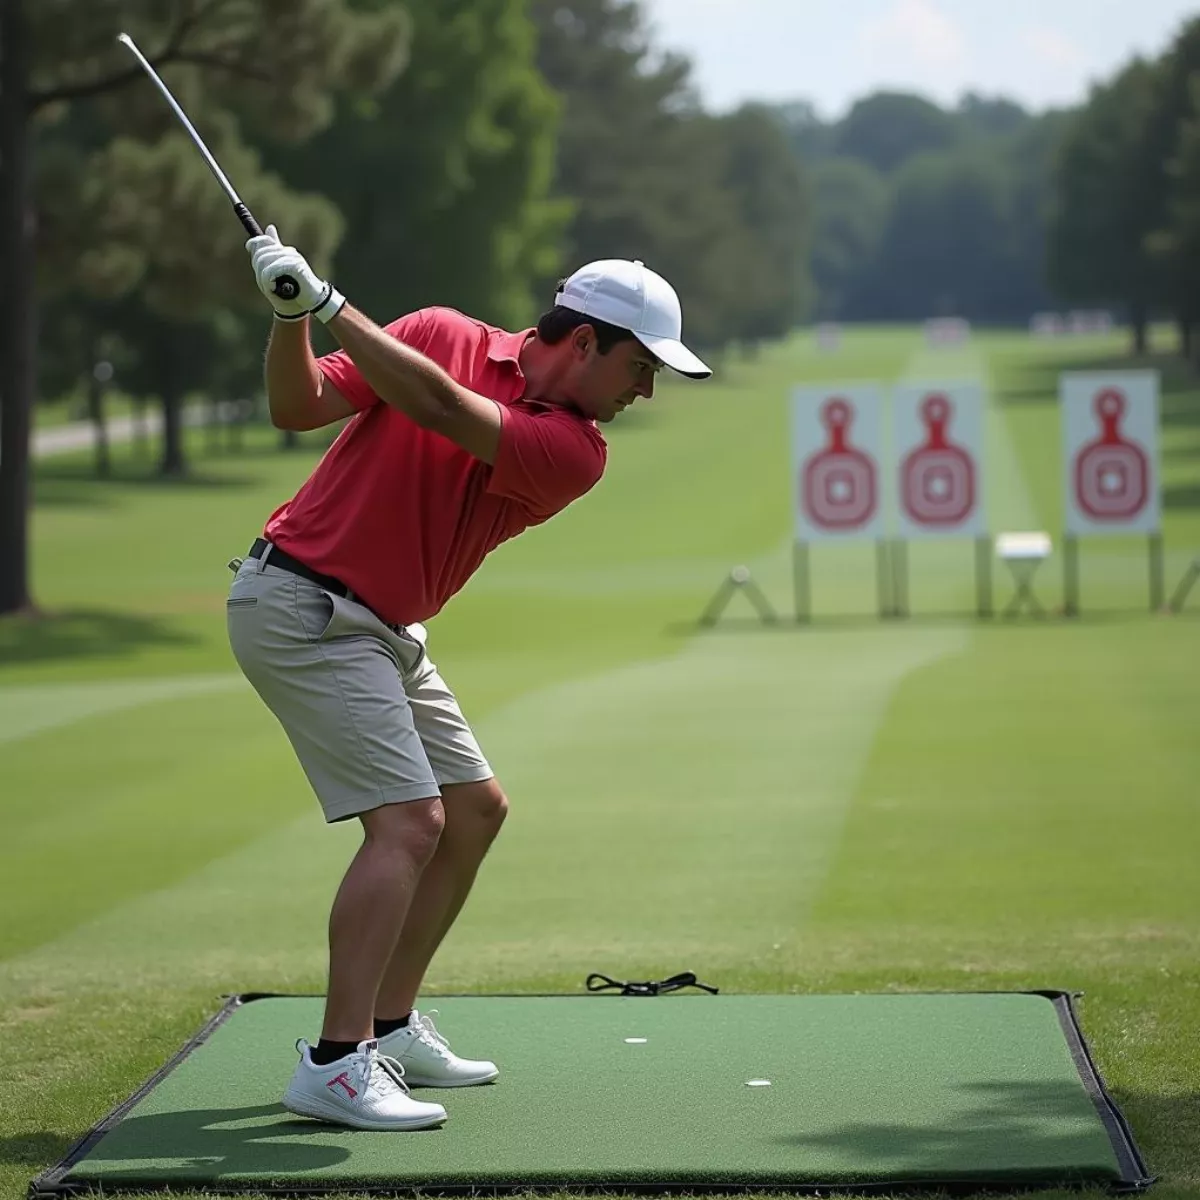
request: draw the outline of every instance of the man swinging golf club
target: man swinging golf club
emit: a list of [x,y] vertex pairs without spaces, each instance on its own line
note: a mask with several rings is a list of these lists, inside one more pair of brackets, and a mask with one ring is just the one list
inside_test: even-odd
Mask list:
[[[591,262],[566,279],[535,328],[509,333],[447,308],[425,307],[381,328],[355,309],[270,227],[246,243],[259,288],[275,310],[264,370],[272,420],[281,429],[310,430],[352,417],[296,495],[273,513],[236,572],[227,603],[229,642],[242,671],[285,730],[328,821],[360,820],[365,835],[336,893],[329,921],[329,984],[319,1043],[296,1042],[301,1058],[282,1101],[289,1111],[348,1126],[379,1130],[417,1129],[444,1123],[445,1108],[413,1098],[407,1086],[453,1087],[487,1083],[499,1075],[493,1062],[461,1059],[415,1002],[430,961],[456,918],[505,816],[507,801],[456,700],[428,653],[424,623],[440,611],[496,546],[559,512],[599,482],[607,449],[597,427],[640,398],[649,398],[662,365],[695,379],[712,373],[681,341],[681,309],[673,287],[638,261]],[[324,322],[342,348],[318,360],[309,345],[309,316]],[[283,275],[298,282],[296,298],[281,298],[272,283]]]

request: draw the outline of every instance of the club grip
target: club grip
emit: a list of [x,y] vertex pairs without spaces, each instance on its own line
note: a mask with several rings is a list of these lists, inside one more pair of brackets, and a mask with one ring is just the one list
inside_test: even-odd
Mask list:
[[[275,280],[272,289],[276,295],[285,300],[295,299],[299,293],[299,287],[296,281],[291,276],[283,275]],[[255,219],[246,205],[240,201],[234,205],[234,210],[246,230],[252,237],[261,235],[264,231]]]
[[264,232],[262,228],[257,222],[244,203],[239,202],[234,205],[234,210],[247,232],[253,237],[260,236]]

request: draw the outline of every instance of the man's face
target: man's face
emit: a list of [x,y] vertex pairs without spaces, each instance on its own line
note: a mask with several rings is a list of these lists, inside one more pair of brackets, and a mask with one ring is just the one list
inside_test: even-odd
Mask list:
[[656,375],[663,365],[659,359],[634,338],[615,344],[606,355],[599,352],[594,331],[587,325],[573,331],[571,345],[573,365],[570,384],[573,403],[583,414],[605,424],[639,398],[650,398],[653,394]]

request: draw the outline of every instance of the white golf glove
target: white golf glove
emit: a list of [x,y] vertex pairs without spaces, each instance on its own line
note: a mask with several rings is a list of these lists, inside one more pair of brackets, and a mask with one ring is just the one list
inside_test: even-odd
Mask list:
[[[259,288],[272,304],[277,319],[291,321],[311,314],[327,323],[344,305],[345,299],[333,286],[317,276],[301,253],[293,247],[281,244],[275,226],[269,224],[263,234],[249,239],[246,244]],[[294,299],[284,299],[273,292],[274,283],[281,276],[287,276],[294,280],[300,290]]]

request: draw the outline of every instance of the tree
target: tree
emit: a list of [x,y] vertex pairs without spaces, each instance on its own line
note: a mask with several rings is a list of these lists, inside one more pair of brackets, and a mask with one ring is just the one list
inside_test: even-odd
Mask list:
[[[131,173],[106,176],[115,191],[87,197],[89,174],[76,175],[75,188],[57,199],[106,200],[124,215],[131,243],[101,248],[132,289],[139,281],[137,265],[148,251],[156,263],[172,259],[176,268],[164,280],[171,305],[181,304],[180,279],[191,280],[216,266],[212,251],[216,228],[167,229],[169,219],[129,188],[140,182],[174,180],[175,187],[153,199],[164,208],[200,191],[199,178],[183,167],[178,143],[160,135],[173,119],[137,64],[114,41],[115,30],[128,30],[160,70],[177,69],[168,80],[186,108],[218,122],[221,113],[251,112],[281,136],[305,136],[331,117],[331,91],[351,80],[357,90],[371,92],[402,68],[407,26],[403,12],[394,5],[368,12],[345,0],[40,0],[0,0],[0,285],[10,304],[0,355],[0,614],[30,608],[28,569],[29,433],[37,351],[35,256],[56,244],[38,236],[42,197],[32,187],[39,146],[51,122],[85,100],[97,105],[97,123],[153,142],[145,157],[127,147],[95,148],[113,169],[127,165]],[[88,227],[80,216],[58,225],[87,240]],[[250,177],[239,184],[249,202],[266,184]],[[101,169],[94,156],[78,159],[85,172]],[[229,127],[227,151],[236,143],[235,127]],[[224,227],[234,220],[225,206]]]
[[1142,132],[1134,151],[1136,195],[1141,208],[1144,252],[1153,278],[1154,301],[1177,317],[1183,343],[1190,349],[1191,329],[1200,313],[1191,256],[1186,252],[1190,236],[1190,210],[1196,180],[1189,165],[1192,149],[1184,150],[1183,140],[1191,141],[1190,127],[1197,115],[1197,81],[1200,77],[1200,17],[1186,21],[1154,70],[1149,103]]
[[781,337],[801,322],[811,301],[811,279],[807,265],[812,207],[807,182],[782,130],[763,106],[745,105],[718,121],[718,133],[725,143],[722,185],[733,197],[737,223],[744,243],[738,276],[745,281],[732,290],[737,298],[727,326],[729,338],[748,344]]
[[[639,5],[628,0],[533,0],[532,11],[539,31],[538,67],[564,103],[554,192],[575,200],[575,211],[565,239],[565,258],[570,269],[590,260],[614,257],[640,259],[670,280],[681,297],[688,341],[710,351],[749,335],[746,323],[766,329],[765,314],[745,311],[762,302],[783,306],[770,321],[785,326],[800,305],[805,272],[790,268],[790,241],[781,252],[777,218],[757,232],[747,223],[760,205],[776,211],[780,194],[795,198],[794,229],[803,231],[807,222],[804,199],[795,190],[795,173],[772,121],[757,111],[721,119],[702,112],[691,83],[689,63],[677,55],[658,53],[649,42]],[[775,244],[791,287],[780,293],[772,270],[756,270],[766,244]],[[745,155],[732,153],[729,133],[737,128],[752,139]],[[555,280],[546,280],[547,296]]]
[[1181,123],[1177,151],[1167,165],[1169,188],[1164,225],[1150,235],[1147,247],[1168,281],[1178,316],[1183,353],[1197,360],[1200,342],[1195,335],[1195,327],[1200,318],[1200,303],[1195,294],[1194,282],[1200,269],[1200,75],[1191,80],[1191,117]]
[[840,318],[850,297],[854,294],[877,251],[887,217],[889,198],[888,186],[878,172],[866,163],[851,158],[832,158],[819,163],[812,172],[815,226],[812,241],[812,272],[817,291],[817,313],[822,319],[831,320]]
[[811,168],[820,161],[831,156],[835,132],[832,126],[822,120],[812,101],[798,100],[774,105],[767,107],[783,129],[794,154],[806,168]]
[[690,82],[690,65],[682,57],[668,53],[655,60],[638,3],[625,0],[532,0],[531,11],[538,31],[537,68],[563,102],[555,181],[555,194],[576,198],[576,209],[567,234],[564,255],[571,264],[616,255],[620,246],[646,245],[646,233],[663,220],[655,204],[670,187],[667,177],[678,167],[678,152],[690,149],[681,118],[701,113]]
[[[84,157],[83,187],[46,196],[41,208],[46,245],[43,296],[60,297],[64,280],[74,292],[110,303],[92,311],[104,320],[106,331],[143,350],[124,372],[125,385],[161,400],[164,420],[160,474],[176,477],[185,473],[182,419],[186,394],[214,382],[219,355],[214,333],[225,312],[240,313],[247,336],[260,345],[269,314],[248,270],[244,246],[247,235],[189,139],[172,127],[154,142],[117,137]],[[253,210],[291,230],[318,270],[327,270],[342,227],[338,211],[326,197],[292,194],[277,177],[262,173],[257,154],[240,141],[233,118],[209,121],[214,133],[211,148],[230,176],[249,185],[241,190]],[[136,198],[137,203],[114,203],[115,196]],[[71,237],[70,228],[86,229],[86,237]]]
[[985,139],[1010,137],[1022,131],[1031,121],[1030,114],[1020,105],[1003,97],[987,98],[969,91],[960,100],[956,110],[956,115],[966,140],[976,142]]
[[406,311],[434,303],[450,305],[505,326],[529,321],[542,298],[536,286],[559,267],[562,234],[572,211],[570,200],[550,198],[560,104],[535,65],[536,33],[524,0],[426,0],[414,6],[410,68],[371,104],[342,101],[336,120],[313,140],[296,147],[271,147],[267,158],[295,184],[320,190],[335,201],[350,226],[334,265],[340,288],[383,323]]
[[975,152],[925,154],[911,160],[897,173],[891,206],[876,258],[852,305],[854,315],[861,318],[898,317],[910,319],[955,315],[992,320],[1001,315],[993,299],[996,280],[1003,273],[1005,245],[1009,226],[1008,196],[1003,168],[990,156]]
[[1001,160],[1009,194],[1009,230],[1005,252],[1006,268],[997,281],[996,301],[999,307],[1012,318],[1025,320],[1034,313],[1047,309],[1052,303],[1047,270],[1047,237],[1053,202],[1053,169],[1070,117],[1069,112],[1052,110],[1030,119],[1002,143]]
[[1111,82],[1092,88],[1087,105],[1076,114],[1065,130],[1053,174],[1053,197],[1048,236],[1048,267],[1051,286],[1057,294],[1073,303],[1127,307],[1133,328],[1135,352],[1145,351],[1147,319],[1155,296],[1155,270],[1145,242],[1150,230],[1144,179],[1139,178],[1139,153],[1156,87],[1154,65],[1141,58],[1133,60]]
[[962,129],[955,117],[935,104],[917,95],[894,92],[878,92],[855,103],[836,129],[832,151],[839,156],[859,159],[888,175],[919,154],[948,150],[962,142]]

